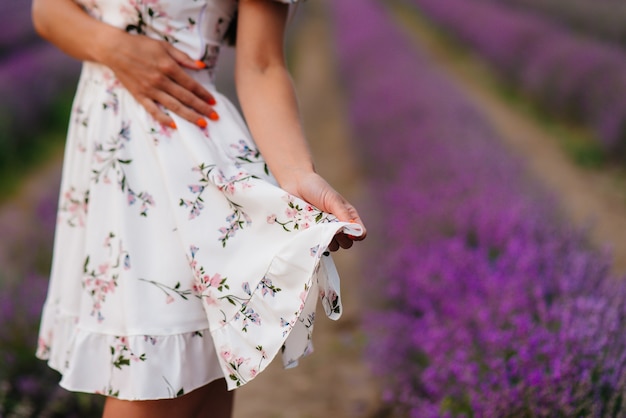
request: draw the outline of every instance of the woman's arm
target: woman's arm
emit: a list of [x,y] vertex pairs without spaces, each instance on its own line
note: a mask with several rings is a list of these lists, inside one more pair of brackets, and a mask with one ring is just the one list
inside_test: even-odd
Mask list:
[[[238,93],[242,108],[252,134],[266,162],[282,188],[314,205],[320,209],[334,214],[339,220],[346,221],[353,220],[358,223],[362,224],[356,209],[349,203],[315,172],[313,161],[303,131],[293,85],[286,67],[283,49],[283,39],[288,10],[286,5],[267,0],[240,0],[239,9],[235,74]],[[337,249],[338,245],[347,249],[353,242],[344,235],[339,235],[330,249]]]
[[204,65],[195,61],[166,42],[156,40],[143,36],[131,35],[120,29],[101,22],[89,16],[72,0],[33,0],[32,17],[35,28],[40,35],[68,54],[80,60],[98,62],[112,69],[120,81],[157,121],[165,125],[175,126],[171,118],[157,106],[157,103],[191,122],[203,124],[204,116],[210,117],[213,111],[210,105],[215,102],[213,96],[181,68],[201,69]]

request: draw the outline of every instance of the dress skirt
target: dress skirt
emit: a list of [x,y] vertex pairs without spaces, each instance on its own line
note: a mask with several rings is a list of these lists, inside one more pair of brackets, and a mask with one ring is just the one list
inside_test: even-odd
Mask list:
[[342,222],[278,188],[236,108],[216,90],[208,73],[193,75],[215,96],[220,120],[203,129],[172,114],[178,129],[160,126],[104,66],[85,62],[72,111],[65,156],[50,286],[43,314],[37,354],[62,374],[61,385],[70,390],[103,394],[129,400],[175,398],[223,376],[231,389],[241,386],[261,372],[280,351],[285,367],[296,365],[299,358],[312,351],[311,338],[318,294],[326,314],[334,320],[341,315],[338,275],[326,248],[339,230],[357,236],[362,233],[359,225]]

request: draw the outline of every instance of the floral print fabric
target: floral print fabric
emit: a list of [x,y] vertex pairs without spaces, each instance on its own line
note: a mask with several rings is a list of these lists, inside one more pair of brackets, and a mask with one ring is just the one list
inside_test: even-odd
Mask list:
[[82,5],[95,17],[140,36],[150,36],[168,41],[209,66],[196,77],[216,98],[220,120],[202,129],[173,115],[178,129],[164,127],[155,122],[120,84],[108,68],[85,62],[73,108],[67,141],[50,288],[45,304],[37,354],[63,375],[61,385],[70,390],[99,393],[126,399],[159,399],[180,396],[215,379],[225,377],[231,390],[251,380],[280,352],[285,366],[296,366],[298,359],[312,351],[311,338],[318,295],[326,314],[334,320],[342,314],[337,273],[326,249],[337,231],[360,235],[360,226],[342,222],[278,188],[242,119],[230,102],[216,91],[211,76],[223,34],[236,8],[235,0],[88,0]]

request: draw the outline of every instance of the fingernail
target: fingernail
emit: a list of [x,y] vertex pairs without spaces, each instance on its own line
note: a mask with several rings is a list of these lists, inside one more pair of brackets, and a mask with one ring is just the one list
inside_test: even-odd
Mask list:
[[354,219],[351,219],[347,222],[352,223],[357,223],[357,222],[356,218],[352,218]]
[[215,99],[212,97],[210,97],[208,101],[209,104],[211,105],[215,105],[217,103]]
[[199,60],[195,61],[196,66],[200,69],[202,69],[206,68],[206,64],[202,61]]
[[210,120],[215,121],[219,120],[219,116],[216,111],[211,111],[211,112],[208,116]]
[[197,125],[201,128],[206,128],[208,124],[207,125],[207,121],[203,118],[199,118],[196,122]]
[[169,124],[169,126],[173,129],[177,129],[177,126],[174,121],[171,121]]

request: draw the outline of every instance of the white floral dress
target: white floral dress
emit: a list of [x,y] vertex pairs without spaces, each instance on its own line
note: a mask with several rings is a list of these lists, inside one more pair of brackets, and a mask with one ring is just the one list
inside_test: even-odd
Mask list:
[[107,67],[85,62],[74,103],[67,142],[50,287],[43,314],[37,355],[62,374],[61,385],[69,390],[104,394],[130,400],[170,398],[184,394],[224,376],[230,390],[244,384],[261,372],[280,351],[285,367],[296,365],[299,358],[312,350],[311,337],[318,294],[327,315],[334,320],[341,314],[338,275],[326,250],[333,236],[340,230],[359,236],[360,226],[339,221],[277,187],[243,120],[231,103],[214,89],[212,73],[225,32],[237,8],[236,0],[86,0],[81,3],[92,16],[138,35],[163,39],[207,65],[207,69],[193,74],[216,98],[220,120],[202,129],[173,115],[178,129],[160,126],[132,97]]

